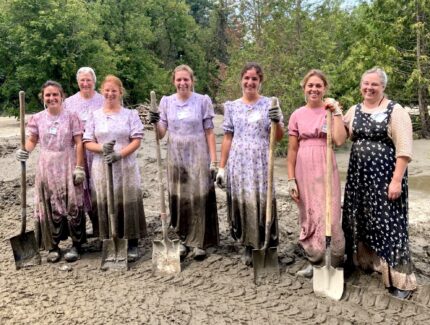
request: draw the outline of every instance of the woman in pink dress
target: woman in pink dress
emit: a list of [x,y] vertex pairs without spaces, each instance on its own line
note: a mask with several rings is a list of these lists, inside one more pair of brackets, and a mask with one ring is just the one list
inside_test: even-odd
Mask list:
[[[300,227],[299,244],[311,264],[307,266],[296,274],[307,277],[313,277],[312,265],[323,264],[326,244],[325,237],[325,200],[326,150],[327,150],[326,109],[333,111],[332,136],[333,143],[338,146],[342,145],[346,139],[346,133],[342,119],[342,112],[337,102],[329,99],[323,100],[328,87],[327,77],[319,70],[311,70],[306,75],[301,83],[306,100],[306,105],[294,111],[290,118],[288,127],[289,141],[287,162],[288,172],[288,187],[290,195],[297,204],[299,209],[299,217]],[[333,267],[343,263],[345,242],[341,224],[341,197],[339,176],[335,158],[333,155],[332,202],[332,238],[331,242]]]
[[99,228],[99,235],[102,240],[110,237],[110,231],[107,204],[107,164],[112,163],[114,194],[115,199],[114,209],[117,214],[118,237],[128,239],[128,258],[130,262],[134,261],[139,257],[138,240],[144,237],[147,231],[144,212],[140,173],[136,159],[136,151],[140,146],[143,135],[143,126],[136,110],[127,109],[122,106],[122,98],[125,92],[121,80],[113,75],[107,75],[102,83],[101,92],[105,98],[103,107],[93,112],[87,122],[84,137],[85,149],[92,151],[94,155],[91,173],[92,177],[91,186],[93,201],[97,205]]
[[17,153],[17,160],[26,160],[38,143],[40,144],[40,153],[37,165],[35,181],[35,199],[36,235],[41,246],[50,251],[46,261],[53,263],[58,262],[62,256],[58,245],[61,240],[65,240],[70,236],[73,242],[73,247],[64,255],[67,262],[76,261],[79,257],[79,248],[85,240],[85,217],[83,203],[83,192],[82,183],[85,177],[83,166],[82,126],[77,115],[63,109],[64,91],[59,83],[52,81],[48,81],[42,86],[41,97],[46,109],[32,116],[27,126],[28,137],[25,146],[25,150],[19,149]]
[[[64,103],[65,109],[77,114],[84,128],[89,117],[94,111],[102,107],[104,99],[102,95],[95,90],[96,80],[96,76],[94,70],[90,67],[82,67],[77,71],[76,78],[79,89],[77,93],[67,98]],[[98,229],[97,206],[92,204],[90,188],[91,176],[90,174],[93,157],[92,151],[84,150],[85,166],[85,170],[86,178],[83,184],[84,188],[84,203],[85,211],[88,215],[91,221],[92,227],[92,233],[88,233],[88,235],[98,236]]]

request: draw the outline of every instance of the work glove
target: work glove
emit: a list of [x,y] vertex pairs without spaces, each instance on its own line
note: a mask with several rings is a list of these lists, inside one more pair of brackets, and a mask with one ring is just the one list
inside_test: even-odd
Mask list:
[[292,179],[288,179],[287,188],[288,192],[293,199],[298,199],[299,195],[298,189],[297,185],[296,180],[295,178],[290,178]]
[[158,112],[149,111],[149,123],[152,124],[158,123],[160,119],[160,113]]
[[218,170],[217,163],[215,162],[211,162],[210,165],[210,172],[211,180],[214,181],[216,180],[216,178]]
[[281,120],[282,116],[282,112],[279,106],[275,107],[271,107],[269,110],[268,115],[271,121],[277,123]]
[[23,149],[18,149],[16,152],[16,159],[19,161],[23,161],[25,162],[29,157],[29,152]]
[[333,115],[333,116],[337,116],[342,115],[342,109],[339,103],[335,99],[331,98],[326,98],[324,101],[325,107],[326,109],[330,109],[332,111]]
[[104,159],[105,163],[110,164],[111,164],[122,159],[122,157],[120,153],[116,152],[112,152],[112,153],[105,155],[104,154]]
[[74,171],[73,172],[73,181],[74,185],[78,185],[84,182],[85,178],[85,173],[84,168],[80,166],[76,166]]
[[218,187],[222,189],[225,188],[225,172],[224,168],[218,168],[218,171],[216,177],[216,181],[215,181]]
[[116,142],[115,140],[110,140],[112,141],[103,144],[103,155],[105,156],[110,154],[114,152],[114,149],[113,149]]

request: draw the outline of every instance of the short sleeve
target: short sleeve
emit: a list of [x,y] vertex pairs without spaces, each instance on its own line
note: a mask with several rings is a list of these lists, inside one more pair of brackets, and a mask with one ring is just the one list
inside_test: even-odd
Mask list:
[[234,133],[234,128],[232,114],[232,102],[228,101],[224,103],[224,120],[222,126],[225,133],[230,132],[230,133]]
[[288,126],[288,135],[290,136],[294,136],[299,137],[299,133],[297,119],[297,111],[292,113],[289,119]]
[[34,135],[38,136],[39,135],[39,131],[38,126],[37,119],[36,115],[32,115],[27,125],[27,127],[26,132],[28,136]]
[[346,114],[343,117],[343,121],[344,125],[348,132],[349,136],[351,136],[353,131],[353,130],[352,126],[355,115],[356,105],[350,107]]
[[168,98],[165,96],[163,96],[160,101],[159,108],[160,117],[160,121],[159,122],[162,127],[166,129],[168,128],[167,114]]
[[78,116],[76,113],[71,113],[71,118],[70,116],[71,121],[71,125],[72,131],[73,136],[83,134],[83,125]]
[[143,137],[143,133],[144,127],[138,114],[137,110],[129,110],[130,112],[130,138],[137,138],[142,139]]
[[213,129],[214,127],[213,121],[214,115],[214,111],[212,102],[209,96],[204,94],[203,98],[202,103],[203,128],[206,130],[207,129]]
[[97,139],[96,141],[94,133],[95,131],[95,120],[94,113],[90,113],[90,114],[85,126],[85,131],[83,137],[83,142],[89,142],[94,141],[92,142],[97,142]]

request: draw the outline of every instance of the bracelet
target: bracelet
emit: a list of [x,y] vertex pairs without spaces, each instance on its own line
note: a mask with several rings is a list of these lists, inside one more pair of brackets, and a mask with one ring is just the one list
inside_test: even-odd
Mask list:
[[294,180],[295,182],[296,178],[288,178],[288,181],[290,181]]
[[75,169],[82,170],[84,170],[84,167],[80,166],[76,166]]

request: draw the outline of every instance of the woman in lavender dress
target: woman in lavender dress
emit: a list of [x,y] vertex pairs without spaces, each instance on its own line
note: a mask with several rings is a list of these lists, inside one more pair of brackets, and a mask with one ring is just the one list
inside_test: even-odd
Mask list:
[[[304,269],[297,272],[299,276],[312,277],[313,273],[312,264],[322,264],[326,249],[325,230],[325,185],[327,144],[326,115],[326,110],[330,109],[333,113],[332,121],[332,138],[334,145],[341,146],[346,141],[346,133],[342,120],[342,112],[337,102],[331,99],[323,99],[328,87],[327,79],[321,71],[313,69],[308,72],[301,83],[306,100],[306,105],[293,112],[290,118],[288,128],[289,142],[287,162],[288,172],[288,186],[290,195],[297,204],[299,209],[299,219],[300,227],[299,244],[310,263]],[[332,220],[331,259],[333,266],[338,266],[343,263],[345,243],[344,236],[341,225],[341,197],[339,176],[335,157],[333,155],[332,198],[331,202],[332,212]]]
[[206,95],[201,95],[193,92],[193,86],[194,78],[192,69],[186,65],[180,65],[174,70],[172,78],[177,91],[175,94],[163,97],[160,102],[160,113],[151,113],[150,123],[157,123],[157,129],[161,139],[169,130],[168,145],[168,183],[171,223],[182,241],[181,250],[181,256],[186,256],[189,247],[193,247],[193,255],[195,259],[203,259],[206,255],[206,247],[219,244],[219,231],[214,183],[213,179],[216,172],[216,152],[213,120],[214,112],[210,98]]
[[25,150],[19,149],[17,153],[17,160],[26,160],[38,143],[40,144],[40,153],[37,165],[35,184],[35,201],[36,235],[41,246],[49,251],[47,261],[53,263],[58,262],[62,256],[58,245],[61,240],[65,240],[70,236],[73,242],[73,246],[65,255],[65,259],[69,262],[76,261],[79,257],[79,247],[85,240],[85,219],[83,203],[83,190],[82,185],[85,175],[83,167],[82,127],[77,115],[63,109],[64,91],[59,83],[52,81],[48,81],[42,86],[41,97],[47,109],[32,116],[27,126],[28,137],[25,146]]
[[[96,80],[96,76],[94,70],[89,67],[81,67],[77,72],[76,77],[79,88],[79,92],[67,98],[64,103],[65,109],[77,114],[85,130],[85,124],[92,112],[102,107],[104,99],[102,95],[95,90]],[[98,226],[97,209],[96,204],[92,205],[90,187],[90,181],[91,177],[90,174],[93,157],[92,151],[84,150],[85,166],[85,170],[86,178],[83,184],[84,188],[84,203],[85,211],[88,215],[92,224],[92,235],[98,236]]]
[[99,236],[103,239],[109,238],[110,232],[107,205],[107,163],[111,163],[113,168],[114,194],[115,199],[114,208],[118,222],[117,228],[119,237],[128,239],[128,261],[134,261],[139,257],[138,240],[146,235],[146,226],[141,188],[141,181],[135,152],[140,146],[143,135],[143,126],[136,111],[122,107],[122,98],[125,92],[121,80],[113,75],[107,75],[101,86],[101,92],[105,98],[103,107],[93,112],[87,122],[84,137],[85,149],[92,151],[94,155],[91,173],[92,177],[91,183],[93,200],[97,206],[99,226]]
[[[222,144],[219,170],[216,178],[218,186],[224,187],[225,183],[224,167],[227,169],[227,190],[228,218],[230,223],[232,236],[245,246],[242,262],[249,266],[252,261],[252,248],[259,249],[264,242],[267,189],[268,161],[270,128],[272,121],[276,123],[276,140],[279,141],[284,135],[284,128],[282,112],[279,107],[271,108],[271,100],[259,93],[263,79],[263,70],[257,63],[251,63],[245,65],[241,73],[242,97],[234,101],[229,101],[225,103],[223,128],[225,133]],[[278,234],[276,200],[273,195],[273,201],[268,204],[273,204],[273,220],[269,244],[275,247],[278,243]]]

